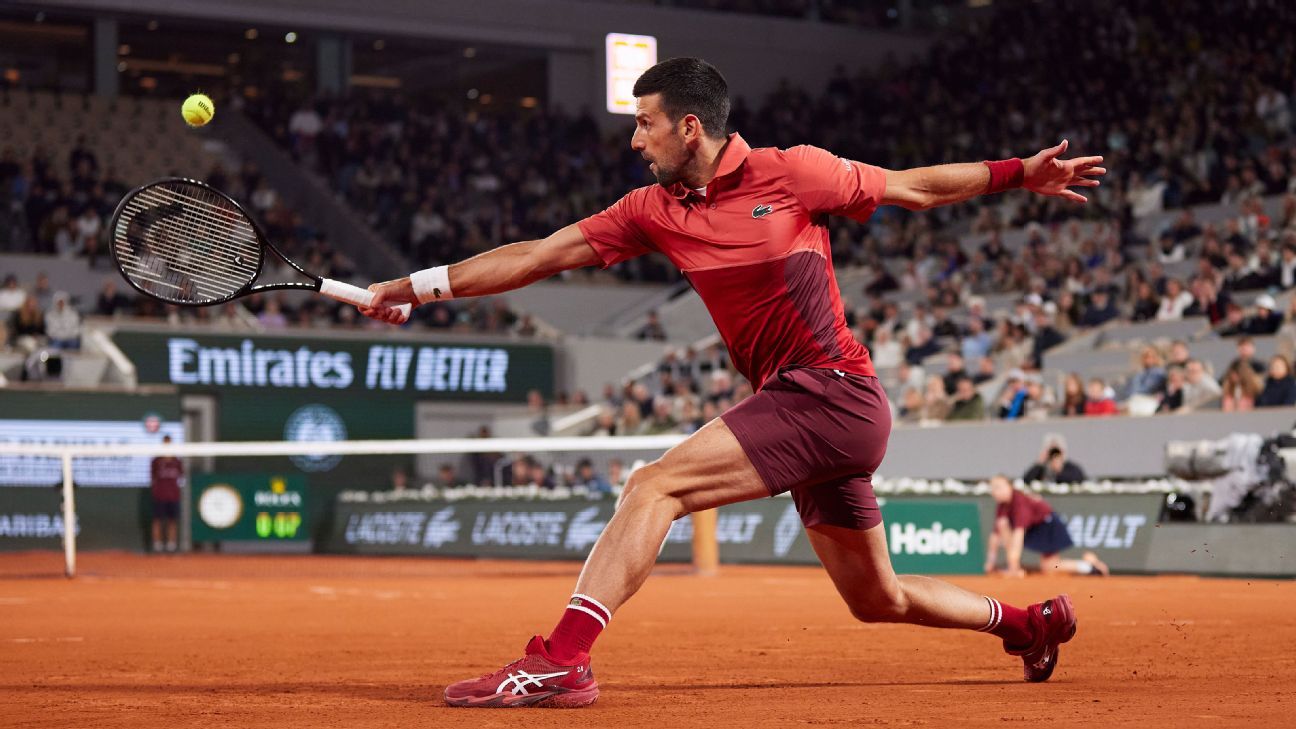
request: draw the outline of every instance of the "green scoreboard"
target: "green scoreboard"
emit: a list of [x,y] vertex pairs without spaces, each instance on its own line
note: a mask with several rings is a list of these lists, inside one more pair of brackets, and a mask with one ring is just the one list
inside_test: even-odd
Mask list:
[[286,475],[243,473],[212,473],[195,475],[190,491],[193,500],[191,531],[193,542],[275,542],[308,541],[311,534],[306,500],[307,494],[305,477],[299,474]]

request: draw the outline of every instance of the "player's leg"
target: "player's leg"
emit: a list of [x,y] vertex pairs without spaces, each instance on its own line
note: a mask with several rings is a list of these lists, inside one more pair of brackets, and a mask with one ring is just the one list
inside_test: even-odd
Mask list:
[[[840,509],[840,500],[828,495],[834,492],[820,489],[817,500],[795,492],[811,544],[852,613],[860,621],[905,623],[941,628],[961,628],[987,632],[1003,639],[1005,651],[1023,658],[1026,681],[1047,681],[1057,664],[1058,646],[1074,636],[1076,623],[1072,606],[1065,595],[1020,609],[938,579],[912,575],[897,576],[891,567],[884,529],[868,509],[855,509],[853,526],[851,512]],[[847,486],[837,489],[848,495],[864,493],[857,482],[854,489]],[[845,526],[823,523],[823,518],[832,518]]]
[[[862,621],[907,623],[942,628],[984,629],[991,621],[993,608],[986,597],[934,578],[912,575],[897,576],[891,566],[884,527],[880,523],[866,529],[854,529],[818,523],[806,529],[812,546],[853,616]],[[1029,630],[1023,621],[1019,627],[1018,642],[1025,644],[1029,639]]]
[[458,706],[581,706],[593,702],[599,693],[589,666],[589,651],[615,610],[638,590],[649,575],[672,522],[687,513],[766,496],[768,490],[724,420],[716,419],[670,450],[660,460],[636,470],[627,482],[617,509],[588,556],[573,595],[548,639],[533,638],[520,661],[485,677],[452,684],[445,691],[446,702]]
[[724,421],[717,418],[669,451],[660,459],[635,471],[625,486],[617,510],[588,556],[576,587],[576,593],[594,597],[610,610],[615,610],[639,589],[651,571],[672,522],[685,514],[769,495],[760,477]]

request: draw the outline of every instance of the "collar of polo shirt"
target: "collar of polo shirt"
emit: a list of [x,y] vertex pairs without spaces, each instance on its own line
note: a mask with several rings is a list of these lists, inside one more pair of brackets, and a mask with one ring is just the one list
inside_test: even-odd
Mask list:
[[[717,182],[739,170],[751,151],[750,147],[737,132],[729,134],[727,143],[722,150],[720,162],[714,178],[704,188],[709,191],[715,191],[718,187]],[[670,194],[681,201],[685,200],[691,195],[702,197],[694,190],[682,183],[678,182],[669,187]]]

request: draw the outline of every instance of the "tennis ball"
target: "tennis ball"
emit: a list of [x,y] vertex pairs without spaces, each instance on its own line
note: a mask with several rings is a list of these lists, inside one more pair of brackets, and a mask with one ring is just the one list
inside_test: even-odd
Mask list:
[[181,111],[182,116],[187,124],[193,127],[200,127],[210,122],[214,115],[215,108],[214,103],[209,97],[203,94],[193,94],[184,101]]

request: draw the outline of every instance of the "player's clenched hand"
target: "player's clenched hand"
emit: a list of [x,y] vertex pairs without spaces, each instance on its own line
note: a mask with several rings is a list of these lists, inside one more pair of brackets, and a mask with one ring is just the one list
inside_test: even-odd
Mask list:
[[1102,156],[1093,156],[1068,159],[1059,159],[1068,147],[1068,140],[1063,140],[1060,144],[1043,150],[1023,161],[1024,168],[1023,187],[1038,194],[1061,197],[1079,203],[1087,202],[1086,198],[1070,188],[1075,187],[1097,187],[1101,182],[1096,178],[1106,174],[1106,169],[1100,166],[1103,160]]
[[373,319],[391,324],[401,324],[404,320],[404,314],[395,308],[403,304],[409,304],[413,307],[417,307],[419,303],[415,294],[409,277],[404,277],[399,279],[373,284],[367,288],[375,294],[370,307],[357,307],[361,314]]

